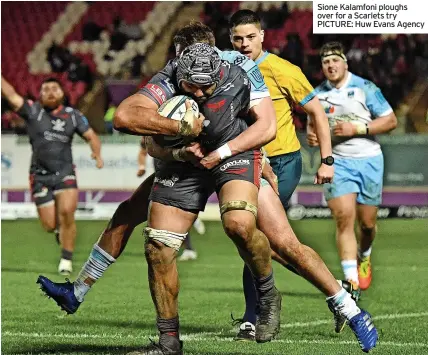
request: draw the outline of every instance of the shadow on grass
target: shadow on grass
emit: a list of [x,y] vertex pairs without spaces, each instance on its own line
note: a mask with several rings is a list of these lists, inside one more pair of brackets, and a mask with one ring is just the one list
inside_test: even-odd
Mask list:
[[[154,334],[157,333],[156,325],[154,320],[146,322],[142,321],[131,321],[111,319],[93,319],[89,320],[85,320],[85,327],[87,325],[89,330],[91,326],[103,326],[119,328],[116,330],[126,331],[126,329],[136,329],[144,331],[145,330],[149,331]],[[180,333],[184,334],[188,334],[204,332],[219,332],[220,335],[218,326],[211,326],[206,324],[196,325],[192,325],[180,324]]]
[[34,346],[21,347],[18,352],[14,351],[10,352],[6,352],[2,350],[2,354],[12,354],[16,355],[27,354],[101,354],[105,355],[110,354],[125,354],[129,352],[141,349],[141,346],[113,346],[93,345],[81,344],[83,345],[67,344],[62,343],[60,344],[49,344],[51,345],[42,344]]

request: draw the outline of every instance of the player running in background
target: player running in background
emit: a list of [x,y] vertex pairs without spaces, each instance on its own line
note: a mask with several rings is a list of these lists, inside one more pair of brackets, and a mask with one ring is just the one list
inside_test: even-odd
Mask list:
[[75,212],[77,208],[78,198],[77,182],[72,159],[71,145],[74,134],[78,134],[88,142],[92,151],[92,158],[96,160],[97,168],[103,168],[103,161],[101,157],[101,146],[99,138],[89,126],[87,119],[77,110],[63,105],[64,92],[59,81],[53,78],[44,80],[40,89],[40,100],[36,102],[24,100],[2,76],[1,92],[11,105],[14,111],[18,113],[26,122],[32,148],[32,156],[30,170],[30,185],[33,199],[37,207],[38,215],[44,229],[49,232],[54,232],[58,229],[57,240],[61,246],[61,257],[57,272],[65,276],[72,272],[72,259],[76,236]]
[[[191,242],[190,231],[184,241],[184,249],[182,253],[178,259],[179,261],[183,261],[196,260],[198,255]],[[147,149],[144,138],[140,141],[140,148],[138,156],[138,165],[139,167],[137,172],[137,176],[141,177],[145,174],[146,170]],[[206,229],[203,221],[198,217],[194,222],[193,226],[197,233],[201,235],[205,234]]]
[[[272,168],[278,179],[279,196],[285,209],[287,209],[290,199],[300,180],[302,171],[302,159],[300,151],[300,143],[297,137],[292,116],[293,105],[300,105],[312,118],[317,128],[317,132],[320,143],[321,160],[315,183],[321,184],[331,181],[334,173],[330,134],[325,113],[319,101],[314,95],[313,88],[304,75],[300,68],[281,58],[262,49],[264,34],[258,15],[250,10],[239,10],[231,16],[229,27],[230,31],[230,38],[234,49],[245,55],[256,62],[264,78],[274,104],[277,121],[277,138],[265,146]],[[243,318],[236,320],[242,322],[236,340],[250,340],[256,317],[256,305],[257,301],[251,274],[244,265],[243,280],[246,308]],[[282,263],[281,259],[275,259]]]
[[[336,241],[343,271],[346,279],[354,283],[364,290],[369,287],[372,279],[372,273],[370,257],[376,232],[377,209],[381,202],[384,164],[382,151],[374,136],[391,131],[397,126],[397,120],[395,114],[377,86],[370,81],[357,76],[348,71],[348,65],[342,44],[337,42],[329,42],[322,47],[320,53],[323,72],[327,80],[316,88],[316,94],[324,107],[332,132],[332,140],[335,163],[335,177],[332,183],[324,185],[324,194],[336,222]],[[312,147],[319,144],[314,132],[317,128],[309,120],[307,141]],[[354,228],[356,219],[358,223],[359,246],[358,245]]]

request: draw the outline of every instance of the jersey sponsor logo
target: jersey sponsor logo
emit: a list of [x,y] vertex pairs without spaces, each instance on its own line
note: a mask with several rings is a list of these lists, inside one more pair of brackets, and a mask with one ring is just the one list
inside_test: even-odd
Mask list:
[[45,197],[46,197],[49,191],[47,187],[42,187],[41,191],[39,192],[35,192],[33,195],[34,198]]
[[379,103],[379,104],[383,105],[387,103],[386,99],[385,98],[380,90],[378,90],[375,92],[375,96]]
[[228,172],[233,172],[234,171],[246,169],[245,170],[244,172],[248,170],[248,168],[239,169],[235,169],[234,167],[239,166],[243,166],[250,165],[250,160],[246,159],[241,159],[237,160],[234,160],[229,162],[225,164],[220,167],[220,171],[224,171],[228,170]]
[[89,126],[89,123],[87,118],[86,117],[82,115],[81,118],[81,119],[86,126]]
[[221,90],[222,88],[224,92],[225,92],[235,87],[235,85],[231,83],[227,83],[227,84],[221,87]]
[[1,166],[2,170],[9,170],[12,166],[12,157],[10,153],[1,152]]
[[149,92],[159,105],[163,104],[167,99],[166,98],[166,94],[162,88],[158,85],[154,84],[148,84],[146,87]]
[[52,129],[55,131],[64,132],[65,130],[65,126],[66,122],[61,120],[62,119],[58,119],[54,120],[51,120],[52,125],[53,125]]
[[46,139],[48,141],[59,141],[64,143],[68,143],[70,139],[70,138],[64,135],[59,134],[54,132],[46,131],[44,133],[44,139]]
[[247,72],[247,74],[251,82],[255,89],[259,89],[265,86],[265,84],[264,79],[262,74],[257,66],[255,66]]
[[167,87],[169,90],[171,94],[175,94],[176,90],[174,86],[171,82],[170,78],[167,78],[163,80],[163,82]]
[[226,101],[226,99],[224,99],[222,100],[217,102],[211,103],[207,103],[206,106],[209,109],[213,112],[219,112],[221,108],[225,105]]
[[155,177],[154,182],[155,184],[159,184],[164,186],[167,187],[173,187],[175,184],[179,179],[179,177],[175,174],[170,177],[172,178],[166,178],[162,179],[162,178]]
[[348,95],[348,98],[354,98],[355,93],[354,93],[353,89],[352,91],[349,91],[347,95]]

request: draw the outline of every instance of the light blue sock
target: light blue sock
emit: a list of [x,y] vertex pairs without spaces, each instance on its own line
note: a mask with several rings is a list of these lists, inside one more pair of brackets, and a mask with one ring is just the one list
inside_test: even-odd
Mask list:
[[95,244],[87,261],[84,265],[79,274],[74,284],[74,293],[78,301],[82,302],[84,297],[91,287],[92,285],[85,282],[89,278],[94,282],[100,278],[110,265],[117,260],[114,258],[96,244]]

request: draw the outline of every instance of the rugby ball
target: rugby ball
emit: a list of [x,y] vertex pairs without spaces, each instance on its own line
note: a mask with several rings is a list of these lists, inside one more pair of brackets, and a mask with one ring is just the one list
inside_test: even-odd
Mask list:
[[[187,96],[183,95],[179,95],[172,98],[167,101],[160,106],[157,112],[162,116],[168,118],[175,120],[181,120],[184,116],[186,112],[186,107],[185,103],[188,99],[190,103],[195,116],[199,116],[199,108],[196,102],[191,98]],[[175,147],[182,146],[186,144],[190,143],[189,138],[180,136],[175,136],[156,135],[154,138],[155,142],[163,147]]]

